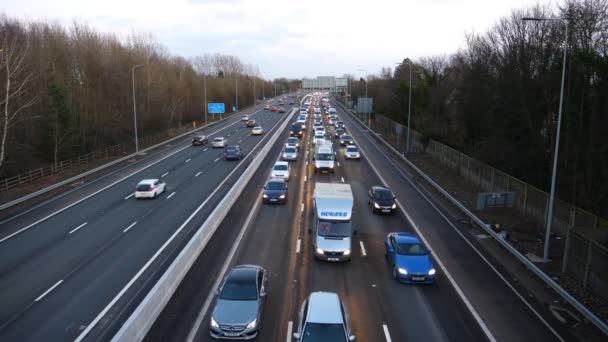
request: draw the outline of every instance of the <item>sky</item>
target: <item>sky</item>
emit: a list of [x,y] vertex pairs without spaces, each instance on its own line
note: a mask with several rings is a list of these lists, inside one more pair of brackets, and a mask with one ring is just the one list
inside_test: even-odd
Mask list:
[[258,66],[262,77],[269,79],[279,77],[295,78],[314,77],[318,75],[337,76],[348,74],[359,76],[377,73],[383,67],[394,67],[396,63],[407,57],[414,59],[429,56],[452,54],[465,46],[465,33],[482,33],[491,28],[499,18],[510,15],[512,10],[527,8],[536,4],[534,0],[310,0],[58,0],[0,0],[0,13],[20,19],[53,22],[69,26],[75,21],[86,24],[99,31],[116,33],[123,40],[131,34],[150,34],[172,54],[187,58],[208,53],[218,53],[238,56],[244,62]]

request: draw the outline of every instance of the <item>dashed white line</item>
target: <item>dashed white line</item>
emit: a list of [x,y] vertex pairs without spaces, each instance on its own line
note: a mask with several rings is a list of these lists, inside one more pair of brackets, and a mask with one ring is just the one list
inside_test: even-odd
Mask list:
[[388,342],[392,342],[392,341],[388,328],[386,324],[383,324],[383,329],[386,341]]
[[345,181],[344,177],[341,177],[341,182],[344,183]]
[[296,249],[296,253],[300,253],[301,249],[301,239],[298,239],[297,242]]
[[69,232],[69,234],[71,234],[75,232],[86,225],[87,225],[88,222],[86,222],[78,226],[74,229]]
[[194,176],[197,177],[201,174],[202,174],[202,171],[199,172]]
[[305,174],[304,182],[308,181],[307,180],[307,176]]
[[204,152],[208,150],[210,148],[206,148],[202,151]]
[[161,178],[163,178],[169,174],[169,172],[167,172],[163,174],[162,173]]
[[306,161],[306,165],[308,166],[309,165],[309,161]]
[[166,199],[169,199],[174,196],[176,192],[173,192],[169,195],[168,195]]
[[220,157],[218,157],[218,158],[214,160],[214,162],[218,162],[220,159]]
[[186,160],[185,163],[187,163],[191,161],[191,158],[190,158]]
[[129,195],[124,198],[124,200],[126,200],[130,198],[136,194],[134,193],[133,193]]
[[36,297],[35,302],[37,302],[41,300],[43,298],[49,293],[63,282],[63,280],[60,280],[50,288],[37,298]]
[[364,245],[362,241],[359,241],[361,249],[361,252],[362,256],[366,257],[365,256],[367,255],[366,252]]
[[287,331],[287,335],[286,342],[290,342],[292,341],[292,337],[293,323],[294,322],[290,321],[288,323]]
[[125,233],[138,223],[136,220],[135,222],[134,222],[122,231],[124,232],[122,233]]
[[302,203],[301,206],[301,212],[305,211],[304,210],[304,203]]
[[340,163],[338,162],[337,161],[337,166],[340,167]]

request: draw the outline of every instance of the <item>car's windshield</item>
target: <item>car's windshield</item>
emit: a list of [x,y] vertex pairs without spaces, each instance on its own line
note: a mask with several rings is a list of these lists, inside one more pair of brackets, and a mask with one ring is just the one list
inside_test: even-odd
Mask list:
[[400,255],[424,255],[428,254],[428,250],[421,244],[417,243],[399,243],[401,244],[397,244],[396,252]]
[[268,182],[265,188],[267,189],[265,190],[283,190],[285,189],[285,185],[283,182],[271,181],[273,182]]
[[230,147],[226,147],[225,151],[229,153],[232,153],[237,151],[238,150],[237,148],[233,146],[228,146]]
[[287,153],[295,153],[296,151],[296,149],[291,147],[287,148],[285,148],[284,152]]
[[358,152],[358,149],[355,147],[347,147],[346,151],[349,152]]
[[311,323],[307,323],[302,336],[302,342],[326,342],[330,341],[334,342],[338,342],[346,341],[344,326],[341,324],[329,324]]
[[296,138],[288,138],[287,142],[289,143],[296,144],[300,141]]
[[317,160],[324,161],[333,161],[334,159],[334,155],[330,153],[319,153],[316,158]]
[[214,141],[217,142],[222,142],[223,140],[223,138],[215,138]]
[[318,235],[326,237],[347,237],[351,235],[351,226],[350,222],[345,222],[327,221],[319,220],[317,225]]
[[384,200],[393,199],[393,193],[388,190],[376,190],[375,194],[375,198]]
[[232,281],[229,279],[223,287],[220,295],[220,299],[229,300],[257,300],[257,287],[255,282],[249,281]]
[[280,171],[284,171],[288,169],[287,165],[275,165],[273,169],[276,170]]
[[352,140],[352,139],[351,137],[347,135],[344,135],[340,138],[343,140]]

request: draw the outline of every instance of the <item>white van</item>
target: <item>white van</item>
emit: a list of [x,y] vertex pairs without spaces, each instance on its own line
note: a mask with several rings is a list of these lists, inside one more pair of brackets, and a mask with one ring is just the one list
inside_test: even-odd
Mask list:
[[345,261],[350,259],[352,247],[352,232],[351,219],[354,200],[351,188],[349,184],[339,183],[316,183],[313,198],[313,211],[314,217],[310,231],[313,238],[313,245],[315,257],[322,260],[333,261]]
[[326,141],[326,143],[321,144],[315,143],[315,151],[313,155],[314,167],[315,173],[323,173],[325,172],[334,173],[335,167],[335,157],[332,144]]

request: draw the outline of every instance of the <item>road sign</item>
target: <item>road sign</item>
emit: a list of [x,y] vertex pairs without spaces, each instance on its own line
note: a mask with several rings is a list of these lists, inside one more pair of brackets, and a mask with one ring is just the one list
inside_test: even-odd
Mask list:
[[208,113],[213,114],[220,114],[225,113],[225,108],[224,103],[208,103]]

